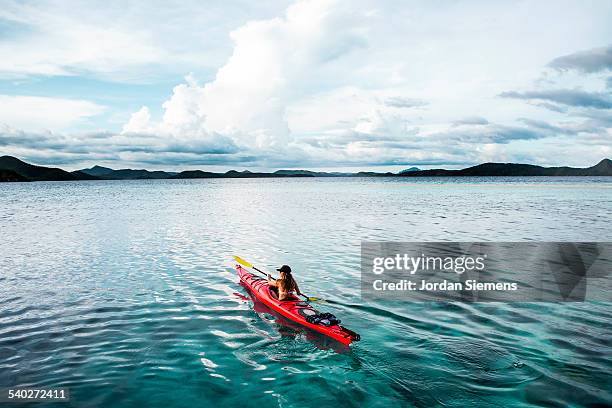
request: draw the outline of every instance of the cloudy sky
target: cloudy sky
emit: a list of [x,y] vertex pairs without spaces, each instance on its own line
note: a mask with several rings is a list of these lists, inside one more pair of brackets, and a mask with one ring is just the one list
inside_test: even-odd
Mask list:
[[11,154],[31,162],[75,169],[97,164],[113,167],[239,169],[315,168],[396,170],[411,166],[456,168],[487,161],[508,161],[552,165],[591,166],[612,152],[612,1],[382,1],[378,0],[248,1],[108,1],[82,3],[4,0],[0,9],[0,154]]

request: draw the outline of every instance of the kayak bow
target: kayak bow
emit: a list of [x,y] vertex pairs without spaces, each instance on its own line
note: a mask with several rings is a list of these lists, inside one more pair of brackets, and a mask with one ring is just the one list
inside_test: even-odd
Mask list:
[[311,323],[307,321],[307,317],[318,314],[318,311],[313,308],[309,303],[303,301],[296,297],[292,299],[280,301],[272,292],[266,279],[256,276],[240,265],[235,267],[241,282],[257,299],[270,308],[288,319],[312,330],[316,331],[347,345],[351,344],[354,341],[360,340],[360,335],[338,324],[327,326]]

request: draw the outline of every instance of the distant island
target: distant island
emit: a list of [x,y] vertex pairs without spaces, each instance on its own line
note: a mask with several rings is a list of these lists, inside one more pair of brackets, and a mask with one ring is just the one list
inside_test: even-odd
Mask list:
[[360,172],[354,173],[332,172],[320,172],[305,170],[279,170],[271,173],[230,170],[224,173],[209,172],[200,170],[191,170],[179,172],[153,171],[141,169],[123,169],[117,170],[100,166],[70,172],[58,168],[33,165],[11,156],[0,156],[0,182],[55,181],[102,180],[167,179],[262,178],[321,177],[468,177],[500,176],[505,177],[528,176],[612,176],[612,161],[606,158],[600,161],[597,165],[586,168],[560,167],[545,167],[527,164],[503,163],[486,163],[459,170],[435,169],[423,170],[413,167],[396,173]]

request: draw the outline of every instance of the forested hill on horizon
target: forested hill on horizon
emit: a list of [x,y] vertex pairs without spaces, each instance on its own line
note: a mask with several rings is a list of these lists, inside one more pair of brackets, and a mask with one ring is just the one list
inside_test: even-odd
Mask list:
[[105,180],[156,179],[229,178],[276,178],[299,177],[496,177],[537,176],[612,176],[612,160],[605,158],[594,166],[586,168],[560,167],[545,167],[527,164],[503,163],[485,163],[459,170],[436,169],[422,170],[414,167],[395,173],[388,172],[382,173],[366,171],[354,173],[334,172],[319,172],[307,170],[278,170],[274,172],[256,172],[231,170],[224,173],[209,172],[200,170],[191,170],[179,172],[153,171],[142,169],[123,169],[117,170],[100,166],[70,172],[59,168],[39,166],[27,163],[15,157],[9,156],[0,156],[0,182],[49,181]]

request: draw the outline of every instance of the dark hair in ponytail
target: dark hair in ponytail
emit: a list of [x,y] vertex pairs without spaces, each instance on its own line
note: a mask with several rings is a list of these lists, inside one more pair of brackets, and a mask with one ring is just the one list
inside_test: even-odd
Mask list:
[[286,292],[292,292],[296,290],[297,285],[290,272],[288,272],[282,271],[284,272],[280,272],[280,278],[278,279],[278,283],[281,288]]

